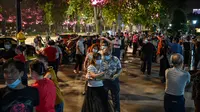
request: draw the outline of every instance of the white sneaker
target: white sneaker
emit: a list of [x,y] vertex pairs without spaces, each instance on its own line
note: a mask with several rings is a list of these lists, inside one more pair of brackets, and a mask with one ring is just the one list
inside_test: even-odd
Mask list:
[[75,71],[74,69],[74,73],[77,73],[76,69]]

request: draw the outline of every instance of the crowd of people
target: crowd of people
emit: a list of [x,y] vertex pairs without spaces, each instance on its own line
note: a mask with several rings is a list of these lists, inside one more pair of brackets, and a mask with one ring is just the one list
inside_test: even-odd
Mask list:
[[[191,60],[194,59],[194,71],[198,71],[200,66],[199,62],[200,58],[200,41],[196,38],[191,38],[194,36],[188,36],[184,38],[180,37],[173,38],[157,33],[149,35],[149,34],[141,32],[131,34],[127,32],[123,33],[117,33],[113,36],[108,33],[102,37],[90,38],[83,38],[82,36],[78,36],[78,41],[75,43],[76,45],[74,73],[79,73],[83,74],[86,80],[84,92],[85,96],[82,107],[82,112],[120,112],[120,88],[119,77],[122,71],[121,61],[126,60],[126,56],[128,49],[132,48],[132,54],[134,58],[141,58],[141,74],[146,75],[146,79],[151,79],[152,63],[160,63],[159,75],[162,83],[165,83],[164,108],[166,112],[185,112],[185,105],[184,92],[187,84],[189,84],[193,78],[193,90],[192,95],[195,105],[196,112],[200,112],[199,88],[200,82],[199,72],[197,72],[194,75],[189,73],[190,67],[193,63]],[[11,42],[4,42],[5,49],[0,61],[3,65],[3,69],[6,87],[0,89],[0,112],[9,112],[7,111],[16,112],[31,111],[42,112],[64,112],[64,98],[59,86],[57,73],[59,69],[59,65],[62,64],[63,54],[62,50],[57,43],[48,36],[44,42],[39,35],[34,40],[34,45],[38,56],[28,64],[26,63],[27,59],[24,53],[26,49],[22,44],[13,49]],[[28,83],[28,71],[35,82],[30,86]],[[111,97],[111,101],[109,98],[109,93]],[[29,71],[26,70],[28,65]],[[189,68],[187,72],[185,68]],[[42,46],[42,40],[44,44]]]

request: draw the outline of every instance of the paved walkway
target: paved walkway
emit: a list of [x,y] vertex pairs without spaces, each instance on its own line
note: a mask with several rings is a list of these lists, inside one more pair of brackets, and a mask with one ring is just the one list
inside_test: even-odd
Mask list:
[[[121,108],[121,112],[164,112],[163,107],[164,86],[165,85],[160,82],[158,75],[159,69],[159,65],[157,64],[153,64],[152,73],[152,78],[149,80],[146,79],[144,75],[141,74],[140,69],[140,61],[138,58],[134,58],[130,56],[128,56],[126,61],[122,62],[123,64],[123,72],[120,77],[120,87],[121,89],[120,94]],[[65,101],[65,108],[64,112],[80,112],[84,98],[85,97],[81,94],[83,90],[84,86],[84,82],[81,78],[82,74],[74,74],[73,71],[73,66],[75,65],[71,64],[73,65],[64,65],[60,67],[60,72],[59,70],[58,77],[60,78],[59,83],[60,86],[64,95]],[[194,112],[194,107],[193,102],[191,99],[191,89],[187,89],[189,90],[185,93],[186,105],[187,112]],[[30,79],[29,83],[33,82]]]

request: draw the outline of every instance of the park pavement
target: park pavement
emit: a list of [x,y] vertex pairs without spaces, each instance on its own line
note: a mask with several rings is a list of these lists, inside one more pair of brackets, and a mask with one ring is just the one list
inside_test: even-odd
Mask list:
[[[133,58],[129,53],[125,61],[122,61],[123,71],[120,77],[120,89],[121,87],[120,96],[121,108],[121,112],[164,112],[163,105],[164,90],[165,84],[162,84],[159,78],[158,71],[159,73],[159,64],[154,63],[152,69],[152,77],[148,80],[144,74],[143,76],[140,70],[140,62],[139,58]],[[59,84],[64,96],[65,102],[65,108],[64,112],[80,112],[84,98],[84,94],[83,96],[82,93],[84,89],[85,82],[81,76],[85,74],[77,74],[73,73],[73,68],[74,64],[69,64],[71,65],[61,65],[58,74],[59,80]],[[191,88],[188,88],[186,92],[185,91],[186,108],[186,112],[194,112],[194,105],[192,100],[191,99]],[[33,80],[29,80],[29,84],[31,84]],[[0,86],[5,86],[1,84]]]

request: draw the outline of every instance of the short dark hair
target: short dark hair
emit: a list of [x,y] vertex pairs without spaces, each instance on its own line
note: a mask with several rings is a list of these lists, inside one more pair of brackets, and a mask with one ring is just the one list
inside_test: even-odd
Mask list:
[[22,46],[24,45],[20,45],[16,47],[16,49],[21,51],[22,52],[26,50],[26,47]]
[[13,66],[20,72],[24,72],[25,68],[25,64],[22,62],[18,60],[10,59],[4,63],[3,66],[3,70],[11,66]]
[[101,43],[101,45],[109,46],[109,43],[107,41],[103,40]]
[[30,69],[35,71],[35,72],[39,74],[37,75],[43,76],[46,72],[46,70],[44,64],[40,61],[36,59],[37,60],[33,60],[30,64]]
[[54,40],[49,40],[48,45],[55,45],[55,44]]
[[7,40],[3,43],[6,44],[11,44],[11,42]]

